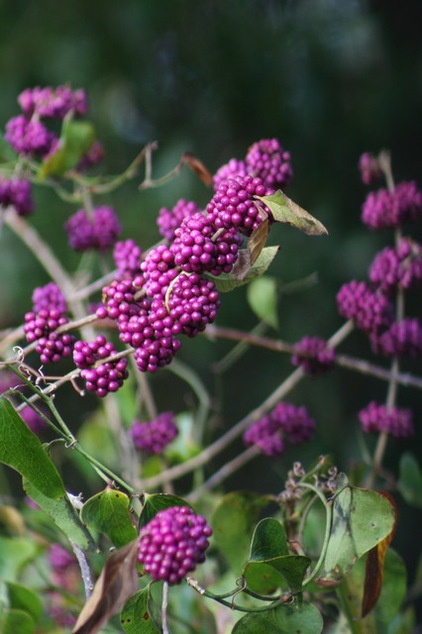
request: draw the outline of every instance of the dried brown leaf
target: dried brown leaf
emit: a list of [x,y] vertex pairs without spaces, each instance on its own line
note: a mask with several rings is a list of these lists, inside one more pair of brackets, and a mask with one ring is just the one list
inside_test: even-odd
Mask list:
[[108,558],[94,587],[93,592],[81,612],[71,634],[96,634],[101,628],[106,623],[116,614],[120,612],[127,601],[138,590],[137,556],[138,550],[137,539],[112,552]]
[[211,186],[213,183],[213,179],[212,175],[205,166],[196,156],[189,152],[185,152],[182,157],[182,163],[187,165],[206,186]]

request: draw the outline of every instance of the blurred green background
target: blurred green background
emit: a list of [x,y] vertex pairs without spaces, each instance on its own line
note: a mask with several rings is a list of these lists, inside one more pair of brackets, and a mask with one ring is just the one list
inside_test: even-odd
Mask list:
[[[327,337],[343,323],[336,312],[335,294],[341,284],[353,278],[364,279],[376,250],[392,241],[391,233],[373,234],[360,224],[360,207],[366,194],[356,167],[361,152],[391,149],[396,180],[418,179],[421,166],[421,136],[422,49],[420,43],[422,2],[414,0],[399,3],[392,0],[124,0],[107,3],[97,0],[42,0],[0,0],[0,121],[4,123],[19,112],[15,97],[27,86],[70,83],[89,92],[91,118],[106,149],[105,172],[121,172],[144,144],[155,139],[160,145],[153,164],[156,177],[174,166],[186,149],[196,154],[212,172],[233,157],[242,158],[251,142],[276,136],[291,153],[295,175],[287,194],[327,225],[329,237],[311,238],[289,228],[276,226],[270,238],[282,248],[269,273],[288,283],[317,273],[318,284],[297,294],[280,296],[280,337],[292,342],[306,334]],[[305,463],[320,453],[334,452],[339,466],[345,469],[356,454],[357,410],[373,398],[383,400],[387,386],[379,381],[339,370],[332,376],[302,383],[290,397],[296,404],[306,403],[318,422],[318,439],[305,450]],[[154,219],[160,206],[171,206],[182,196],[205,206],[212,194],[186,170],[178,178],[160,189],[140,193],[132,182],[108,198],[124,220],[124,238],[132,237],[146,248],[158,238]],[[236,421],[263,399],[290,372],[290,359],[256,349],[250,352],[222,378],[225,427]],[[0,240],[0,276],[2,293],[0,327],[19,324],[23,313],[30,308],[31,289],[48,281],[36,262],[4,228]],[[62,225],[74,208],[62,204],[48,190],[38,190],[34,224],[73,270],[80,260],[68,250]],[[256,321],[247,305],[244,288],[224,297],[219,324],[251,328]],[[232,346],[231,343],[187,342],[180,356],[204,372]],[[281,482],[263,460],[241,474],[243,486],[278,490]],[[160,405],[171,408],[184,405],[180,389],[167,388],[168,371],[153,377]],[[415,407],[416,426],[422,411],[420,394],[414,389],[399,391],[399,405]],[[419,428],[416,439],[388,449],[387,464],[396,470],[399,451],[420,446],[422,435]],[[357,333],[344,346],[342,351],[371,358],[366,340]],[[420,314],[420,294],[409,298],[409,313]],[[289,454],[279,471],[282,479],[294,455]],[[404,508],[403,519],[414,523],[418,516]],[[409,371],[418,369],[415,363],[403,367]],[[235,477],[228,486],[239,486]],[[411,554],[411,542],[403,545]]]

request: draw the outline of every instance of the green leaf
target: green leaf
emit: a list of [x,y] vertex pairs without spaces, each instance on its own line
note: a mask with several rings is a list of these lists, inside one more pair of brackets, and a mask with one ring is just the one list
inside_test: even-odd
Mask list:
[[9,603],[10,608],[13,609],[21,610],[29,614],[35,622],[38,622],[43,612],[43,605],[38,595],[33,591],[27,587],[13,582],[7,582],[7,586]]
[[280,190],[269,196],[257,197],[260,200],[269,208],[275,221],[288,224],[295,227],[308,235],[318,235],[327,234],[328,232],[324,225],[319,221],[289,198]]
[[207,276],[214,281],[219,292],[229,292],[252,281],[254,279],[264,274],[267,270],[274,259],[279,249],[279,246],[271,246],[263,248],[254,264],[249,268],[244,278],[238,279],[229,274],[223,274],[217,277]]
[[422,473],[414,456],[411,453],[407,452],[401,456],[398,486],[400,492],[407,503],[416,507],[422,507]]
[[264,518],[257,524],[252,539],[249,561],[264,561],[275,557],[288,555],[289,551],[286,534],[282,523],[274,518]]
[[52,154],[47,156],[40,166],[38,176],[42,179],[52,175],[57,176],[63,175],[66,171],[76,166],[92,145],[96,137],[92,124],[86,121],[73,120],[70,113],[64,118],[58,146],[58,149]]
[[50,498],[55,499],[62,497],[65,493],[63,482],[55,466],[49,457],[37,436],[31,431],[6,398],[0,396],[0,461],[16,470],[44,495]]
[[144,505],[141,514],[139,524],[140,527],[144,526],[160,511],[171,507],[180,506],[184,506],[191,507],[186,501],[179,497],[172,495],[163,493],[153,494],[148,494],[144,493]]
[[213,529],[214,542],[225,557],[237,575],[248,559],[250,548],[250,542],[254,528],[260,513],[268,503],[268,498],[251,492],[233,492],[222,497],[211,518],[211,525]]
[[323,627],[323,620],[321,615],[317,608],[312,605],[304,602],[300,607],[299,605],[289,606],[281,605],[275,608],[265,612],[248,614],[238,621],[233,629],[232,634],[321,634]]
[[276,278],[267,276],[262,276],[251,281],[247,289],[247,299],[251,308],[259,318],[269,325],[276,329],[278,328],[277,301],[277,282]]
[[255,592],[267,595],[271,594],[278,589],[288,589],[293,593],[301,593],[303,581],[307,569],[312,561],[309,558],[298,555],[286,555],[288,556],[278,557],[261,562],[248,562],[244,569],[243,574],[250,589]]
[[36,626],[34,621],[29,614],[21,610],[16,609],[6,610],[4,619],[2,623],[2,634],[34,634]]
[[406,594],[407,580],[406,570],[403,560],[395,551],[389,549],[385,558],[383,582],[381,593],[375,608],[366,617],[361,618],[363,592],[365,577],[365,558],[360,559],[356,564],[344,577],[338,590],[344,610],[351,620],[360,624],[360,628],[356,631],[363,634],[384,634],[387,630],[388,626],[398,614]]
[[155,626],[154,622],[149,613],[149,608],[150,592],[149,587],[138,592],[131,597],[125,605],[121,613],[120,618],[121,626],[126,634],[156,634],[161,631]]
[[37,503],[40,507],[54,522],[64,533],[68,539],[73,541],[84,550],[92,549],[96,548],[94,542],[88,530],[82,523],[78,514],[66,495],[58,500],[53,500],[39,492],[30,482],[23,480],[23,486],[29,497]]
[[322,585],[338,581],[356,562],[363,555],[388,536],[395,527],[395,513],[391,502],[384,496],[374,491],[356,488],[347,485],[334,497],[332,523],[323,571],[320,575],[317,582]]
[[0,579],[4,581],[16,581],[22,569],[31,561],[36,557],[39,547],[33,540],[22,537],[15,537],[11,538],[0,536]]
[[88,526],[108,536],[114,545],[117,547],[123,546],[137,537],[137,530],[133,524],[129,510],[130,504],[130,498],[125,494],[112,488],[108,487],[105,490],[90,498],[83,506],[81,512],[81,520]]

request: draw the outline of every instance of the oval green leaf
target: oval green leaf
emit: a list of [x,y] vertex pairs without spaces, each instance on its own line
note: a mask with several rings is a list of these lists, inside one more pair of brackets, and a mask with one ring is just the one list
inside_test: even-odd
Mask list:
[[267,270],[274,259],[279,249],[279,246],[270,246],[262,249],[257,259],[252,266],[248,267],[247,271],[242,279],[236,279],[232,274],[223,274],[217,277],[207,276],[214,281],[219,292],[229,292],[252,281],[254,279],[264,274]]
[[61,478],[54,464],[49,457],[39,439],[28,427],[6,398],[0,396],[0,461],[16,470],[47,498],[56,499],[65,496],[65,489]]
[[8,582],[6,583],[10,609],[21,610],[29,614],[35,622],[38,622],[43,612],[43,606],[40,598],[34,591],[27,587],[13,582]]
[[95,550],[95,544],[88,530],[81,521],[77,512],[66,495],[62,498],[58,499],[51,499],[41,493],[29,482],[23,479],[23,487],[27,494],[54,522],[63,532],[69,540],[75,542],[78,546],[84,550]]
[[179,497],[169,494],[160,493],[156,494],[144,494],[144,505],[141,514],[139,524],[140,527],[144,526],[160,511],[171,507],[180,506],[190,506],[186,501]]
[[39,168],[39,177],[42,178],[53,175],[58,176],[62,175],[68,170],[76,166],[84,155],[92,145],[95,139],[95,131],[91,123],[84,121],[76,121],[67,115],[63,122],[58,148],[53,154],[47,156]]
[[400,472],[398,484],[398,489],[407,503],[413,506],[420,508],[422,507],[422,474],[417,461],[411,453],[407,452],[401,456],[400,465]]
[[112,488],[108,487],[105,490],[90,498],[83,506],[81,512],[81,519],[87,526],[96,530],[108,536],[112,543],[117,547],[123,546],[135,539],[137,535],[137,531],[132,521],[129,510],[130,504],[130,498],[125,494]]
[[324,569],[319,578],[320,584],[335,582],[339,580],[356,562],[360,557],[373,548],[390,534],[395,525],[395,511],[388,498],[374,491],[345,486],[335,497],[333,504],[333,513],[331,529],[324,564]]
[[16,609],[6,610],[2,624],[2,634],[34,634],[36,625],[31,616],[26,612]]
[[252,591],[262,594],[271,594],[278,589],[288,589],[293,593],[301,593],[303,581],[306,572],[311,562],[309,558],[298,555],[286,555],[277,557],[263,561],[249,561],[245,567],[243,574],[247,582],[248,586]]
[[159,634],[160,630],[156,627],[152,618],[149,612],[150,592],[148,587],[134,594],[125,605],[120,616],[120,620],[122,628],[126,634]]
[[288,605],[281,605],[266,612],[252,614],[248,614],[238,621],[233,629],[232,634],[321,634],[323,627],[323,620],[321,615],[317,608],[312,605],[304,602],[301,606],[297,605],[292,606]]
[[295,227],[308,235],[316,235],[329,234],[324,225],[310,214],[289,198],[280,190],[269,196],[257,197],[260,200],[269,208],[275,221],[288,224]]
[[225,557],[237,575],[247,560],[250,550],[250,542],[256,522],[261,512],[268,503],[268,499],[263,496],[249,492],[234,492],[223,496],[216,508],[211,519],[211,525],[213,529],[214,542]]
[[247,289],[247,299],[250,306],[254,313],[263,321],[275,329],[279,328],[278,327],[277,300],[277,282],[276,278],[265,276],[261,276],[251,281]]

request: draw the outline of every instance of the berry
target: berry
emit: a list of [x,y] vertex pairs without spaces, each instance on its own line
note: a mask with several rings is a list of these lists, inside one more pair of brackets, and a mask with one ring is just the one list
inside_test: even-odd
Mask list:
[[33,211],[33,204],[31,190],[31,185],[30,181],[15,178],[11,179],[5,179],[0,177],[0,206],[6,207],[10,205],[13,206],[17,214],[23,216],[30,215]]
[[161,236],[165,238],[169,242],[173,242],[175,229],[180,226],[181,222],[185,218],[201,212],[200,208],[194,201],[188,201],[184,199],[180,199],[173,208],[169,209],[164,207],[159,210],[157,221],[157,225]]
[[352,319],[356,327],[361,329],[370,334],[377,333],[389,327],[392,322],[393,312],[393,308],[387,297],[383,294],[379,292],[372,292],[365,282],[360,282],[354,280],[343,285],[337,294],[337,305],[339,313],[347,319]]
[[284,150],[277,138],[265,139],[252,144],[249,148],[245,159],[246,169],[248,174],[254,177],[259,177],[267,187],[275,189],[282,189],[286,187],[292,179],[293,175],[290,153]]
[[364,408],[359,412],[358,416],[362,426],[363,432],[370,433],[386,432],[391,435],[398,438],[411,436],[414,432],[413,427],[412,412],[408,409],[394,407],[388,408],[384,405],[372,401]]
[[315,422],[309,415],[305,407],[298,407],[291,404],[282,402],[277,405],[270,413],[252,424],[246,431],[243,436],[243,440],[247,446],[255,445],[266,455],[273,457],[281,455],[285,448],[285,441],[293,443],[299,443],[309,439],[312,435],[315,428]]
[[105,250],[113,245],[121,231],[121,227],[116,214],[112,208],[106,206],[102,206],[94,209],[90,216],[86,210],[80,210],[71,216],[65,224],[65,228],[68,234],[69,244],[71,248],[77,251],[84,251],[90,249],[97,249],[101,251]]
[[104,153],[104,148],[100,141],[95,140],[87,151],[82,157],[76,167],[76,170],[81,172],[86,170],[89,168],[98,164],[103,160],[105,152]]
[[29,343],[36,341],[35,351],[40,355],[40,359],[43,364],[50,362],[55,363],[59,361],[63,357],[69,356],[72,352],[74,336],[65,332],[58,334],[55,330],[59,327],[68,323],[68,319],[55,307],[50,309],[41,309],[38,313],[30,312],[25,314],[24,332]]
[[289,403],[281,402],[272,410],[271,415],[272,420],[276,422],[279,427],[283,431],[285,439],[290,442],[295,444],[303,442],[310,439],[315,429],[315,421],[309,415],[307,409],[303,406],[296,406]]
[[172,285],[170,291],[168,299],[168,307],[170,316],[180,325],[182,334],[192,337],[204,330],[207,324],[211,323],[215,320],[219,308],[221,304],[218,291],[213,281],[203,278],[197,274],[180,274]]
[[141,270],[145,278],[145,283],[144,287],[148,297],[152,298],[160,295],[164,297],[169,284],[178,274],[178,270],[175,265],[174,253],[165,245],[159,245],[150,250],[141,264]]
[[313,376],[326,372],[332,369],[334,363],[335,355],[334,349],[328,347],[326,341],[317,337],[312,337],[306,336],[294,345],[294,353],[291,360],[293,365],[297,366],[301,366],[306,374]]
[[422,210],[422,193],[417,187],[416,183],[412,181],[410,182],[403,182],[397,185],[393,192],[383,189],[369,193],[362,207],[362,222],[372,229],[389,228],[396,228],[406,223],[415,221],[421,216]]
[[138,559],[143,565],[145,571],[156,581],[160,580],[165,581],[170,585],[178,584],[187,574],[195,569],[197,564],[205,562],[205,552],[209,545],[208,538],[212,535],[212,530],[208,525],[204,517],[196,514],[192,509],[186,506],[172,507],[158,512],[151,521],[140,530],[139,541]]
[[134,421],[130,430],[130,434],[134,444],[137,449],[144,451],[149,454],[161,454],[167,445],[172,442],[177,435],[178,431],[173,412],[163,412],[150,422],[142,422],[138,420]]
[[281,431],[276,422],[272,420],[271,416],[267,415],[255,422],[247,429],[243,435],[243,439],[246,446],[256,445],[264,455],[271,457],[276,457],[282,454],[285,448],[285,443],[282,437]]
[[113,253],[113,257],[117,270],[117,274],[116,276],[118,279],[131,278],[140,272],[140,268],[142,256],[141,248],[131,239],[123,241],[118,241],[114,246]]
[[379,165],[378,161],[371,153],[367,152],[361,155],[359,159],[358,167],[361,177],[362,182],[367,185],[371,185],[372,184],[381,178],[382,174]]
[[71,111],[78,115],[82,115],[86,113],[87,109],[87,97],[85,91],[81,89],[73,91],[67,86],[59,86],[54,89],[50,87],[41,88],[39,87],[29,88],[23,91],[18,97],[18,102],[23,112],[30,117],[35,114],[41,117],[63,119],[66,114]]
[[422,246],[408,238],[401,238],[395,248],[387,247],[377,254],[369,270],[369,277],[371,282],[384,292],[388,293],[397,289],[397,287],[407,289],[415,286],[421,283],[422,279]]
[[207,207],[207,211],[212,223],[217,228],[235,229],[241,233],[249,236],[258,226],[265,217],[271,218],[271,212],[267,207],[254,198],[258,196],[264,196],[274,193],[273,188],[268,188],[260,178],[248,175],[234,178],[229,178],[221,183]]
[[417,318],[406,318],[398,322],[393,322],[389,329],[384,332],[379,336],[375,336],[371,338],[372,346],[375,352],[388,356],[398,356],[405,355],[411,357],[418,357],[422,355],[422,324]]
[[96,310],[96,314],[99,319],[108,318],[116,320],[125,319],[134,314],[138,314],[140,310],[140,306],[136,300],[136,295],[140,290],[134,286],[132,279],[127,278],[120,280],[115,280],[109,285],[102,288],[102,305]]
[[93,342],[88,342],[80,340],[75,342],[73,353],[73,358],[76,366],[81,369],[81,377],[85,380],[86,390],[94,392],[100,397],[104,397],[110,392],[116,392],[123,384],[124,380],[128,377],[127,366],[127,358],[122,358],[112,361],[102,362],[100,361],[107,358],[117,353],[112,342],[107,341],[103,335],[98,335]]
[[181,346],[180,342],[174,335],[158,337],[154,334],[151,337],[143,339],[142,343],[135,349],[134,355],[134,359],[138,368],[142,372],[154,373],[160,368],[170,364],[173,358]]
[[48,310],[55,309],[64,314],[67,310],[67,302],[62,292],[56,283],[50,282],[44,286],[35,288],[32,295],[33,312],[37,313],[44,309]]
[[19,115],[10,119],[6,125],[6,131],[4,137],[14,151],[19,154],[26,155],[35,154],[41,156],[48,154],[51,150],[56,137],[53,133],[48,130],[41,122],[34,120],[29,120],[23,115]]
[[213,182],[214,190],[217,190],[221,183],[229,178],[236,178],[239,176],[247,176],[246,162],[232,158],[228,163],[221,166],[213,176]]
[[229,273],[237,259],[240,245],[242,241],[234,228],[218,231],[210,218],[205,216],[200,212],[183,220],[180,226],[175,232],[175,238],[170,248],[174,256],[175,265],[181,268],[186,273],[199,273],[208,272],[215,276],[224,273]]

